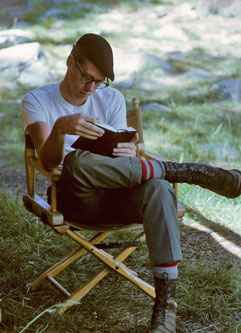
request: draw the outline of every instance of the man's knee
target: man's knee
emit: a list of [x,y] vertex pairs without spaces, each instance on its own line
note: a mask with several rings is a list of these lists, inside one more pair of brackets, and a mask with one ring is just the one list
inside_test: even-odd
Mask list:
[[85,152],[79,151],[80,150],[76,150],[71,152],[66,155],[64,161],[63,169],[66,173],[66,171],[71,175],[75,175],[75,174],[85,170],[86,169],[90,169],[91,165],[92,165],[89,160],[90,159],[87,159]]
[[152,195],[156,195],[160,197],[170,196],[174,196],[175,198],[176,194],[174,188],[172,187],[168,181],[161,179],[150,179],[146,181],[143,183],[145,187],[146,192]]
[[139,186],[133,189],[135,196],[132,196],[137,200],[140,211],[142,217],[145,212],[148,212],[148,215],[152,215],[158,211],[158,216],[164,215],[164,211],[171,213],[174,215],[176,214],[177,204],[176,194],[173,188],[167,181],[159,179],[151,179],[144,182]]

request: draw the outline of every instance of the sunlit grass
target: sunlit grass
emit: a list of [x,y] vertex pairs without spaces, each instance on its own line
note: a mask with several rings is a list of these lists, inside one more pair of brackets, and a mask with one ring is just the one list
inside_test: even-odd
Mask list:
[[[237,120],[241,115],[240,109],[234,112],[225,111],[235,109],[235,107],[229,103],[225,104],[208,103],[200,104],[189,103],[184,105],[176,104],[174,107],[170,106],[171,111],[166,113],[156,112],[155,111],[143,112],[144,128],[144,134],[146,145],[149,150],[153,150],[177,161],[193,161],[206,162],[215,161],[220,162],[220,157],[211,151],[207,152],[202,149],[202,145],[207,143],[229,145],[236,148],[238,156],[241,156],[240,144],[239,123]],[[234,167],[239,168],[239,163],[237,160],[232,162]]]
[[241,228],[240,224],[241,218],[241,209],[240,211],[241,202],[239,197],[235,199],[228,199],[220,196],[207,190],[193,185],[181,184],[179,187],[179,200],[184,203],[187,209],[191,214],[191,215],[195,220],[195,215],[197,220],[201,217],[205,220],[208,226],[208,220],[214,222],[217,226],[222,226],[234,231],[241,235]]

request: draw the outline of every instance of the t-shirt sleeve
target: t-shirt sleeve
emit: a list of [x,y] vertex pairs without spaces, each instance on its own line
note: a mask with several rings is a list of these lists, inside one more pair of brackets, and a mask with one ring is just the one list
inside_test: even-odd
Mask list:
[[116,129],[125,128],[127,127],[126,116],[126,106],[125,99],[123,95],[123,94],[118,91],[117,90],[114,99],[113,97],[112,108],[112,112],[110,113],[110,117],[108,123],[108,124]]
[[26,131],[27,127],[31,124],[41,121],[47,122],[46,115],[42,107],[38,101],[32,93],[30,92],[25,95],[22,100],[21,107],[22,105],[22,110],[24,121],[24,131]]

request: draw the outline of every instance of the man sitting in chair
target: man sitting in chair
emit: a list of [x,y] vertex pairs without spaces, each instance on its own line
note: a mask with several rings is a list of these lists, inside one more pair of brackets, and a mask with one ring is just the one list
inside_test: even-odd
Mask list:
[[66,219],[81,223],[114,222],[143,223],[155,284],[156,297],[152,315],[150,332],[176,332],[176,313],[175,290],[178,273],[178,262],[182,260],[177,212],[176,193],[169,183],[182,183],[195,184],[226,197],[235,198],[241,194],[241,172],[237,170],[225,170],[208,165],[193,163],[181,163],[140,160],[136,155],[137,136],[130,142],[120,143],[113,150],[113,158],[78,149],[74,150],[70,147],[79,136],[95,140],[103,135],[104,130],[96,126],[96,122],[108,124],[117,129],[126,127],[126,110],[124,97],[119,91],[109,86],[109,80],[114,80],[112,49],[108,42],[99,35],[90,33],[82,36],[73,47],[71,53],[68,57],[66,74],[61,82],[50,84],[27,93],[22,99],[22,107],[25,123],[25,130],[28,130],[43,165],[50,170],[57,167],[63,163],[62,175],[58,189],[58,210],[63,213]]

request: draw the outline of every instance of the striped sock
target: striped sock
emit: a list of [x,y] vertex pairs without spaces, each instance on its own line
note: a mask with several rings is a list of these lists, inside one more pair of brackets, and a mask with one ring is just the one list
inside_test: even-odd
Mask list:
[[158,266],[152,267],[154,277],[161,279],[163,279],[164,273],[166,273],[169,279],[177,279],[178,275],[178,262],[173,262],[171,263],[165,264]]
[[165,175],[165,169],[163,164],[154,160],[142,160],[141,158],[142,172],[142,179],[141,177],[142,182],[143,182],[149,179],[155,178],[164,179]]

